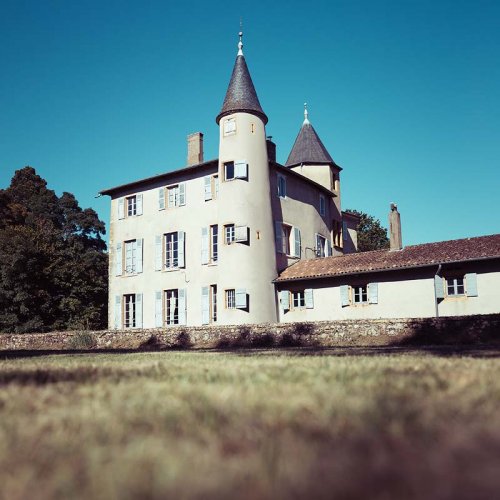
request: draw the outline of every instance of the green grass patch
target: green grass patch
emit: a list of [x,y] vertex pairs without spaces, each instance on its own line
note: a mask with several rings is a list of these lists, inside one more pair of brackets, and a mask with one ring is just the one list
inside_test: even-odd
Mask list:
[[315,352],[299,351],[239,351],[222,353],[178,351],[129,354],[59,355],[1,361],[0,371],[0,499],[36,498],[41,499],[178,498],[440,498],[494,498],[500,486],[500,362],[495,353],[489,357],[453,356],[419,352],[384,355],[346,355],[349,350]]

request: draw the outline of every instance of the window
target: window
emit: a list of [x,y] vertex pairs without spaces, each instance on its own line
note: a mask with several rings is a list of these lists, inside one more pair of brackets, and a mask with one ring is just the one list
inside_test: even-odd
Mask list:
[[132,328],[136,327],[137,318],[136,301],[136,294],[127,294],[123,296],[124,306],[124,328]]
[[366,285],[361,285],[357,286],[353,286],[352,288],[353,296],[353,300],[354,304],[357,304],[368,303],[368,286]]
[[175,325],[179,324],[179,314],[178,293],[178,289],[172,289],[164,291],[164,296],[165,304],[164,308],[165,312],[165,325]]
[[304,308],[305,306],[305,292],[303,291],[296,291],[292,292],[292,298],[293,308]]
[[325,195],[320,194],[319,197],[319,212],[321,216],[325,216],[326,212],[326,200],[324,196]]
[[463,277],[447,278],[446,277],[447,295],[450,296],[461,296],[465,294],[465,290],[464,277]]
[[175,269],[185,267],[185,232],[179,231],[156,236],[155,241],[155,270],[158,271]]
[[230,118],[224,121],[224,135],[231,135],[236,133],[236,122],[235,118]]
[[217,262],[218,258],[218,225],[211,225],[210,228],[210,259],[212,263],[213,263]]
[[218,198],[219,186],[219,180],[217,174],[213,175],[209,175],[204,177],[204,197],[205,201],[207,201]]
[[226,244],[230,244],[235,242],[235,225],[233,224],[229,224],[224,226],[225,236],[225,242]]
[[125,273],[130,274],[136,272],[137,260],[137,240],[125,241]]
[[278,221],[275,222],[276,251],[294,257],[301,257],[301,236],[300,229]]
[[326,238],[319,234],[316,234],[316,256],[319,257],[325,257],[326,255]]
[[129,217],[142,215],[143,211],[143,194],[138,194],[118,199],[118,219],[124,219],[125,217]]
[[186,195],[186,187],[185,183],[180,183],[178,184],[167,187],[168,203],[168,208],[183,206],[185,205]]
[[213,322],[217,322],[217,285],[214,284],[210,286],[210,321]]
[[125,241],[122,246],[121,242],[117,243],[116,248],[115,260],[116,268],[116,275],[119,276],[125,274],[134,274],[143,272],[143,239],[135,239],[133,240]]
[[342,248],[342,225],[340,221],[334,220],[333,221],[332,228],[332,232],[333,244],[335,247]]
[[236,298],[235,289],[229,289],[225,291],[225,304],[227,309],[235,309],[236,307]]
[[165,234],[165,266],[167,269],[172,268],[177,268],[179,263],[179,249],[178,234],[179,233],[175,232]]
[[232,161],[224,163],[225,180],[227,181],[240,178],[241,179],[246,179],[248,176],[248,166],[245,160],[240,160],[238,161]]
[[277,180],[278,196],[281,198],[286,198],[286,177],[280,174],[277,175]]

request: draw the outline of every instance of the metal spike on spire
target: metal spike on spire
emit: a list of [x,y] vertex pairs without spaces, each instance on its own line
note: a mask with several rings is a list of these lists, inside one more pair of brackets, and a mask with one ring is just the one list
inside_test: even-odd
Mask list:
[[243,44],[242,40],[243,34],[242,30],[241,32],[240,30],[239,35],[238,51],[237,55],[240,56],[240,55],[243,56],[243,50],[242,52]]
[[303,124],[309,124],[308,116],[307,103],[304,103],[304,120]]

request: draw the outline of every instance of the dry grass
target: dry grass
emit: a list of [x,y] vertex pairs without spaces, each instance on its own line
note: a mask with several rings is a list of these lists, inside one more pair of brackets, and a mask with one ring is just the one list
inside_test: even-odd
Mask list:
[[340,356],[326,352],[319,356],[267,351],[245,355],[245,351],[237,353],[164,352],[160,353],[63,355],[3,361],[0,367],[0,498],[9,500],[66,498],[119,499],[146,498],[389,498],[476,499],[496,497],[500,486],[500,363],[498,358],[485,359],[463,356],[450,357],[421,353],[369,356]]

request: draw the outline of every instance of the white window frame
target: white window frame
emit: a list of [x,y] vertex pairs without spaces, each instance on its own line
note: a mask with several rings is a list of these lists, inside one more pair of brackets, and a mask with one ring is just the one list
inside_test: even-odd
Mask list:
[[352,301],[353,305],[362,305],[369,304],[369,284],[363,284],[359,285],[351,286]]
[[[466,289],[465,287],[466,283],[465,276],[455,276],[445,277],[446,285],[446,296],[451,297],[462,297],[466,296]],[[459,292],[460,287],[462,291]],[[451,293],[449,292],[451,288]]]
[[168,289],[163,291],[163,301],[164,319],[163,321],[165,326],[179,325],[179,293],[178,289]]
[[179,235],[177,231],[164,234],[164,269],[177,269],[179,266]]
[[210,263],[215,264],[218,260],[218,246],[219,240],[218,229],[218,225],[217,224],[209,226],[209,245],[210,259]]
[[166,188],[167,206],[168,209],[180,207],[185,205],[186,193],[186,182],[179,182],[179,183],[167,186]]
[[225,244],[230,245],[235,243],[235,224],[227,224],[225,225],[224,226],[224,238]]
[[126,216],[129,217],[136,216],[137,214],[137,198],[136,194],[131,196],[127,196],[125,199],[126,209]]
[[137,270],[138,254],[137,243],[137,239],[125,241],[123,246],[124,250],[123,261],[124,265],[123,268],[124,274],[136,274]]
[[225,292],[225,308],[228,309],[236,309],[236,290],[234,289],[226,289]]
[[137,299],[136,294],[123,294],[123,328],[136,328],[137,322]]
[[315,236],[316,248],[316,257],[323,258],[327,256],[327,238],[322,235],[318,233],[317,232]]
[[293,309],[304,309],[306,308],[305,295],[305,291],[303,290],[300,290],[296,291],[292,291],[291,294],[291,305]]
[[210,315],[209,320],[212,324],[217,322],[217,285],[215,284],[211,284],[209,290],[209,305]]

